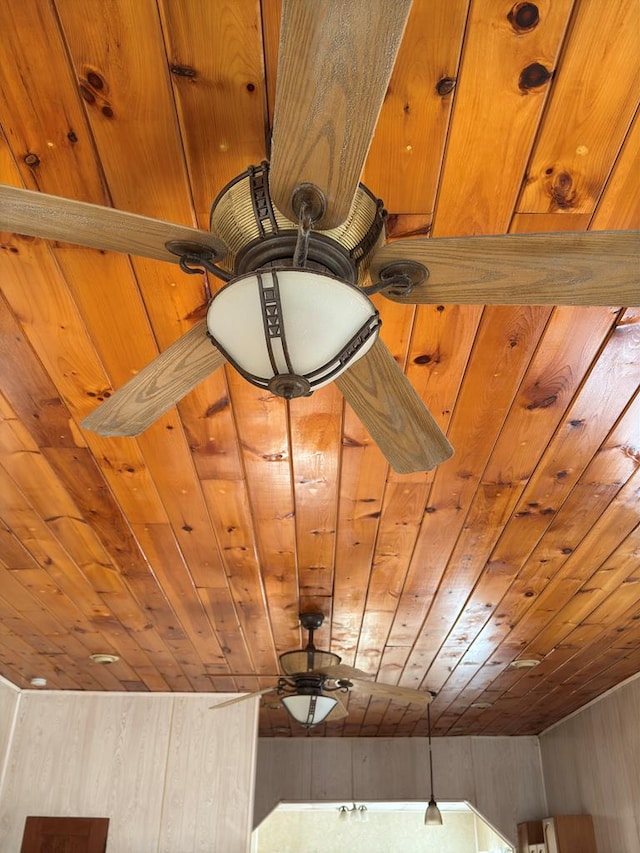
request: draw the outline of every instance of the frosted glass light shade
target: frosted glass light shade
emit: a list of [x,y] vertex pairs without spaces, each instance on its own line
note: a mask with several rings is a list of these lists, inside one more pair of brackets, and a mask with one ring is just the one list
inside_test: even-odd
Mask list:
[[207,327],[213,342],[237,370],[254,384],[287,398],[305,395],[333,380],[373,345],[380,322],[377,311],[367,296],[356,287],[327,274],[297,269],[267,269],[236,278],[218,292],[212,300],[207,313]]
[[288,712],[298,723],[305,727],[310,728],[324,721],[330,712],[338,702],[334,697],[322,695],[294,694],[287,696],[282,696],[281,701]]
[[428,826],[441,825],[443,824],[442,815],[435,801],[432,796],[429,802],[425,813],[424,824]]

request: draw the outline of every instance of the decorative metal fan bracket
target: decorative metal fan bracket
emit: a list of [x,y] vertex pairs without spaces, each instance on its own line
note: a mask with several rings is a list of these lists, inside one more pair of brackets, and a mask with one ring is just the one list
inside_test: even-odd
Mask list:
[[205,270],[218,275],[220,271],[214,262],[218,257],[215,251],[209,247],[199,243],[184,241],[169,241],[165,243],[166,250],[179,257],[179,265],[182,270],[189,274],[203,274]]
[[408,296],[414,288],[424,283],[429,278],[429,271],[422,263],[411,261],[395,261],[381,268],[379,272],[379,281],[367,287],[361,289],[369,295],[384,292],[399,296]]

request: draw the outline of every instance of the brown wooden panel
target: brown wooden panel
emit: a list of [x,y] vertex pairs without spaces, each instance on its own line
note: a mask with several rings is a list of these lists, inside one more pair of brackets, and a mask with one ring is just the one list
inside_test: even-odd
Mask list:
[[106,852],[109,818],[51,817],[43,817],[27,816],[20,853],[35,853],[47,849],[54,849],[60,853],[102,853]]
[[[638,105],[637,81],[640,70],[635,29],[637,9],[630,0],[615,0],[605,6],[595,0],[588,0],[576,5],[561,62],[558,69],[550,101],[528,170],[528,176],[518,207],[521,212],[541,212],[552,211],[586,213],[592,212]],[[617,79],[614,91],[607,85],[601,71],[603,67]]]

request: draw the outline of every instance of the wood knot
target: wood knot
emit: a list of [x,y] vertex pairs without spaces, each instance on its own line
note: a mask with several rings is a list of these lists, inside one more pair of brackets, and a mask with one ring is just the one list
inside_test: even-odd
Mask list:
[[547,83],[552,76],[552,72],[540,63],[535,62],[523,69],[520,75],[518,86],[522,92],[527,92],[532,89],[538,88]]
[[507,18],[515,32],[519,33],[529,31],[535,28],[539,22],[540,17],[538,8],[534,3],[522,2],[514,5],[508,14]]

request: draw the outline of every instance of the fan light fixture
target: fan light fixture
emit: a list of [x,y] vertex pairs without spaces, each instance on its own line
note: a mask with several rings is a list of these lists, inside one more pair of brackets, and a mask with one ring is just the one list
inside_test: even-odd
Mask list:
[[323,722],[337,704],[337,699],[333,697],[324,695],[319,691],[307,694],[300,692],[290,695],[282,696],[282,703],[290,715],[301,725],[306,728],[310,728]]
[[232,280],[213,297],[207,313],[207,326],[211,339],[232,365],[251,383],[287,399],[304,396],[332,381],[369,350],[375,341],[380,323],[379,315],[372,303],[358,288],[331,275],[301,268],[280,269],[266,268]]
[[433,783],[433,761],[432,756],[431,731],[430,704],[427,705],[428,727],[428,746],[429,758],[430,780],[430,788],[431,792],[423,823],[428,826],[443,825],[442,815],[435,800],[433,792],[434,788]]

